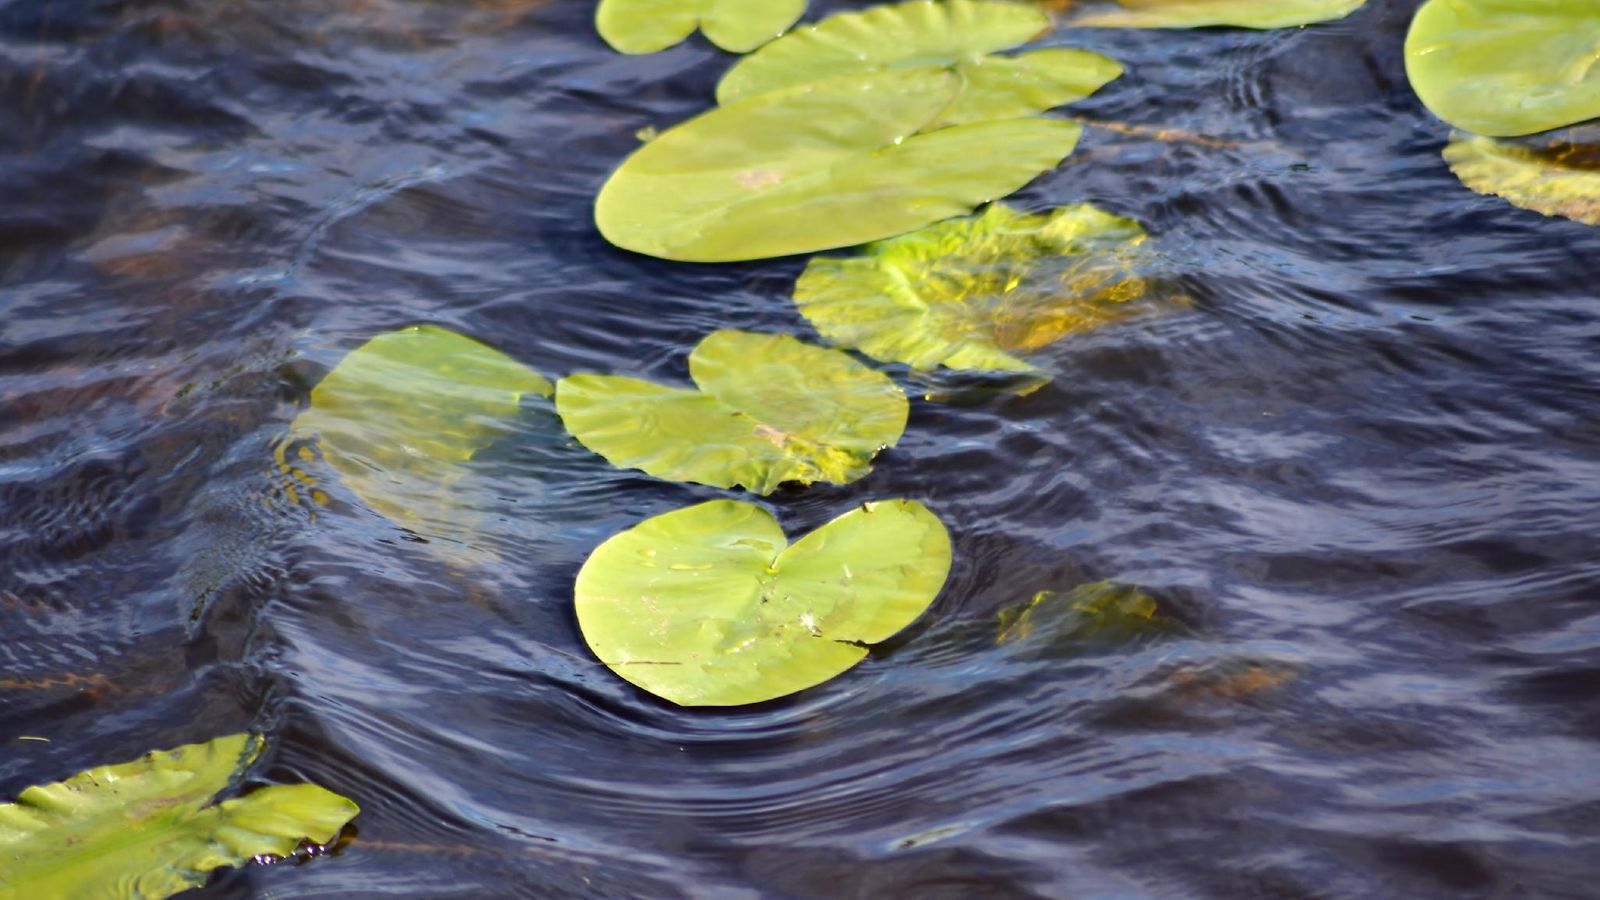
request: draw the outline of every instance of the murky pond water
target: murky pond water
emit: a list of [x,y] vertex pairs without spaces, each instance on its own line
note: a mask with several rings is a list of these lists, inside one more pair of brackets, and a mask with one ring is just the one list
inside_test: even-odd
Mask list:
[[[1376,0],[1344,22],[1281,32],[1057,32],[1045,44],[1087,46],[1124,61],[1129,74],[1071,111],[1094,122],[1077,154],[1015,198],[1032,210],[1085,199],[1147,223],[1192,303],[1055,344],[1034,357],[1055,379],[1039,392],[915,403],[906,437],[861,483],[776,493],[769,504],[792,534],[811,529],[866,498],[922,498],[951,526],[957,557],[949,586],[921,623],[835,683],[738,712],[681,710],[635,690],[591,659],[571,614],[573,575],[594,545],[643,518],[723,493],[614,470],[565,438],[544,403],[529,404],[522,433],[489,452],[495,477],[473,487],[493,561],[460,568],[346,498],[314,511],[284,490],[272,449],[316,382],[343,354],[378,332],[425,321],[481,337],[550,376],[591,369],[676,380],[699,337],[722,326],[814,336],[787,297],[803,259],[725,266],[666,264],[610,248],[589,222],[595,191],[644,126],[668,126],[705,108],[728,58],[698,40],[654,57],[620,57],[592,35],[590,0],[13,0],[0,7],[0,701],[0,794],[156,748],[257,728],[272,740],[260,780],[315,780],[361,803],[354,841],[313,863],[232,870],[199,897],[1593,897],[1600,858],[1600,233],[1464,190],[1438,157],[1448,130],[1424,112],[1406,84],[1399,47],[1414,1]],[[1143,584],[1186,627],[1180,636],[1038,653],[993,641],[996,613],[1035,594],[1108,578]],[[813,15],[863,4],[813,1]]]

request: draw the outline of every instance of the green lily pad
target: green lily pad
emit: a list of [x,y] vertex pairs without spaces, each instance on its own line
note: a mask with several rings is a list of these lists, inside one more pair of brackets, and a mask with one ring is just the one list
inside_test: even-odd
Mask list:
[[1183,630],[1178,621],[1160,613],[1157,600],[1133,586],[1107,580],[1077,587],[1068,592],[1040,591],[1027,603],[1001,611],[997,643],[1006,644],[1024,641],[1038,634],[1052,641],[1085,642],[1121,642],[1144,636],[1171,634]]
[[707,335],[690,355],[688,368],[699,390],[676,388],[628,377],[582,374],[560,379],[555,406],[567,428],[582,444],[621,468],[637,468],[659,478],[770,493],[785,481],[847,483],[868,474],[875,453],[898,442],[909,414],[905,394],[891,379],[839,351],[809,345],[791,337],[723,330]]
[[1456,133],[1442,154],[1451,169],[1467,187],[1479,193],[1501,197],[1515,206],[1551,216],[1560,216],[1591,225],[1600,225],[1600,146],[1560,142],[1548,147],[1537,147],[1490,138]]
[[1035,372],[1035,367],[1014,355],[1137,313],[1146,283],[1131,274],[1132,251],[1146,236],[1139,224],[1083,203],[1042,215],[1028,215],[996,202],[977,216],[944,222],[910,234],[871,244],[862,257],[812,259],[797,282],[794,297],[799,309],[826,339],[877,358],[927,370],[942,365],[957,369]]
[[785,32],[804,12],[807,0],[601,0],[596,13],[596,27],[601,35],[614,49],[627,54],[645,54],[657,52],[680,43],[699,28],[711,42],[725,50],[738,53],[751,51]]
[[1362,6],[1367,0],[1119,0],[1121,8],[1090,14],[1073,19],[1070,25],[1091,27],[1160,28],[1190,28],[1216,26],[1228,26],[1258,29],[1288,28],[1344,18]]
[[730,706],[762,702],[809,688],[845,672],[867,656],[867,645],[882,642],[916,620],[940,593],[951,563],[951,543],[943,523],[919,502],[902,500],[868,503],[839,517],[790,546],[775,518],[755,504],[718,500],[654,517],[605,541],[586,561],[576,581],[576,611],[583,636],[598,658],[621,677],[651,693],[683,706]]
[[451,487],[468,473],[473,455],[513,430],[523,395],[549,396],[554,388],[547,379],[506,355],[472,339],[438,327],[421,326],[379,335],[347,355],[311,392],[311,404],[290,424],[291,437],[314,439],[325,461],[364,504],[400,525],[424,535],[449,538],[464,533]]
[[257,856],[289,857],[304,840],[326,845],[360,812],[355,802],[311,784],[262,788],[240,798],[209,806],[213,797],[236,780],[261,752],[260,738],[239,734],[147,755],[133,762],[93,768],[61,782],[24,789],[15,803],[0,806],[0,896],[3,900],[163,898],[203,885],[213,869],[240,865]]
[[1430,0],[1418,10],[1405,41],[1407,74],[1420,99],[1436,116],[1459,128],[1489,136],[1517,136],[1548,130],[1600,117],[1600,0]]
[[1050,19],[1038,8],[994,0],[915,1],[839,14],[787,34],[737,63],[721,80],[717,89],[718,102],[725,105],[765,93],[836,76],[933,65],[948,67],[962,78],[962,89],[952,105],[922,130],[980,121],[1025,117],[1088,96],[1123,72],[1119,63],[1094,52],[1070,49],[1047,49],[1008,59],[988,54],[1023,44],[1048,28]]
[[854,245],[895,235],[967,212],[979,204],[1014,191],[1061,161],[1075,146],[1081,127],[1044,118],[981,122],[917,134],[958,99],[963,79],[944,67],[932,66],[836,77],[771,91],[713,110],[667,131],[634,152],[608,180],[596,201],[595,220],[604,237],[619,247],[660,258],[705,262],[760,259]]

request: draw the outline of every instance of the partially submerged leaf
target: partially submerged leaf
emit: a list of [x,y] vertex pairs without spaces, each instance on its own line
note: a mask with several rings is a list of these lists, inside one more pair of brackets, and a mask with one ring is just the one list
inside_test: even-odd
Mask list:
[[890,236],[966,212],[984,202],[1012,192],[1059,163],[1075,146],[1081,127],[1044,118],[981,122],[917,134],[955,101],[962,88],[961,78],[942,66],[927,66],[831,78],[767,92],[711,111],[667,131],[635,151],[608,180],[596,201],[595,220],[604,237],[621,248],[667,259],[714,262],[759,259],[853,245]]
[[845,672],[867,655],[866,645],[882,642],[916,620],[938,595],[951,565],[951,545],[945,526],[919,502],[903,500],[868,503],[828,523],[792,545],[770,513],[753,504],[719,500],[657,516],[607,540],[586,561],[576,582],[576,611],[584,638],[600,660],[624,679],[656,695],[683,706],[729,706],[761,702],[801,691]]
[[148,755],[133,762],[93,768],[61,782],[24,789],[16,803],[0,806],[0,900],[40,900],[44,898],[91,898],[157,900],[203,884],[213,869],[239,865],[257,856],[288,857],[304,841],[326,845],[360,811],[354,802],[315,785],[272,786],[213,806],[210,799],[237,779],[261,751],[260,738],[239,734]]
[[1541,148],[1485,137],[1456,133],[1444,151],[1444,158],[1465,185],[1476,192],[1501,197],[1515,206],[1552,216],[1560,216],[1591,225],[1600,225],[1600,146],[1558,143],[1552,147]]
[[1600,0],[1430,0],[1418,10],[1405,41],[1407,74],[1420,99],[1435,115],[1459,128],[1489,136],[1520,136],[1600,118]]
[[688,367],[699,390],[682,389],[616,375],[573,375],[559,381],[555,405],[567,428],[581,443],[619,467],[640,469],[657,477],[770,493],[785,481],[847,483],[869,473],[874,454],[898,441],[907,420],[908,402],[894,381],[839,351],[809,345],[788,336],[721,330],[708,335],[692,352]]
[[698,26],[710,41],[725,50],[742,53],[755,49],[786,31],[804,12],[807,0],[601,0],[596,12],[596,27],[600,34],[614,49],[627,54],[653,53],[675,45],[689,37]]
[[1021,641],[1038,634],[1050,641],[1127,641],[1138,637],[1173,633],[1181,628],[1177,621],[1160,613],[1157,600],[1134,586],[1107,581],[1081,585],[1068,592],[1041,591],[1025,604],[1001,611],[997,643],[1006,644]]
[[1042,10],[1002,0],[912,0],[834,15],[817,24],[795,30],[738,62],[717,85],[717,101],[725,105],[765,93],[846,74],[861,74],[934,65],[948,67],[963,80],[960,92],[947,110],[923,127],[925,131],[946,125],[1023,117],[1084,98],[1121,74],[1120,64],[1094,52],[1070,49],[1042,50],[1009,59],[988,54],[1023,44],[1048,28],[1049,20]]
[[1081,203],[1043,215],[1028,215],[996,202],[979,215],[941,223],[914,233],[871,244],[862,257],[812,259],[795,286],[798,308],[826,339],[878,358],[927,370],[942,365],[957,369],[1032,372],[1035,368],[1015,355],[1138,312],[1145,282],[1131,274],[1130,252],[1146,235],[1138,223]]
[[1288,28],[1344,18],[1362,6],[1367,0],[1119,0],[1120,8],[1086,15],[1073,19],[1069,25],[1090,27],[1165,28],[1190,28],[1214,26],[1229,26],[1258,29]]
[[453,485],[469,471],[468,464],[476,453],[513,429],[523,395],[549,396],[554,388],[547,379],[506,355],[479,342],[439,327],[421,326],[379,335],[346,356],[311,392],[311,405],[290,424],[292,437],[314,439],[324,459],[364,504],[400,525],[426,535],[445,535],[459,530],[458,511],[451,497]]

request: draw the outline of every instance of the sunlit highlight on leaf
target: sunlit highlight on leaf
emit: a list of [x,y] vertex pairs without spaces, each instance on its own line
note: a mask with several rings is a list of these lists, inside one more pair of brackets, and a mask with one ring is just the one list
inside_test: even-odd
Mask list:
[[1591,225],[1600,225],[1600,145],[1588,145],[1565,142],[1542,148],[1491,138],[1457,133],[1444,150],[1444,158],[1465,185],[1478,193],[1498,196],[1518,207],[1551,216],[1560,216]]

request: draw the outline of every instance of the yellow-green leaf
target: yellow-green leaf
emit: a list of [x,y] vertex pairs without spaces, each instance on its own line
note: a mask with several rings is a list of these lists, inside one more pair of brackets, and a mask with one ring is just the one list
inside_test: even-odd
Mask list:
[[903,500],[866,503],[790,545],[774,517],[754,504],[719,500],[657,516],[607,540],[587,559],[576,581],[576,614],[585,639],[598,658],[622,678],[660,697],[684,706],[728,706],[762,702],[809,688],[845,672],[867,655],[867,645],[884,641],[917,619],[940,593],[951,563],[951,545],[945,526],[919,502]]
[[158,900],[203,884],[213,869],[240,865],[257,856],[289,856],[304,841],[328,844],[360,810],[352,801],[312,784],[270,787],[212,806],[212,798],[239,778],[261,751],[260,738],[239,734],[148,755],[132,762],[93,768],[61,782],[24,789],[15,803],[0,806],[0,900],[43,900],[48,897],[78,900]]
[[1520,136],[1548,130],[1600,117],[1600,0],[1430,0],[1418,10],[1405,41],[1407,74],[1420,99],[1436,116],[1461,129],[1489,136]]
[[1501,197],[1515,206],[1551,216],[1560,216],[1591,225],[1600,225],[1600,147],[1562,142],[1544,148],[1491,138],[1456,133],[1444,151],[1444,158],[1464,185],[1479,193]]
[[896,443],[904,430],[909,408],[904,393],[892,380],[841,352],[806,344],[788,336],[721,330],[708,335],[689,356],[690,373],[699,390],[682,389],[619,376],[581,374],[563,378],[557,386],[556,407],[567,428],[581,443],[619,467],[640,469],[656,477],[769,493],[786,481],[848,483],[866,474],[877,451]]
[[1043,591],[1037,593],[1026,603],[1001,611],[997,643],[1006,644],[1027,640],[1037,635],[1046,642],[1123,641],[1138,637],[1171,633],[1180,629],[1178,621],[1162,614],[1155,598],[1133,586],[1110,581],[1103,581],[1079,586],[1067,592]]
[[804,12],[807,0],[601,0],[596,12],[596,27],[601,35],[614,49],[627,54],[653,53],[681,43],[699,27],[711,42],[725,50],[742,53],[755,49],[786,31]]
[[1016,190],[1070,154],[1082,129],[1073,123],[1040,119],[988,121],[917,134],[957,99],[963,82],[945,67],[931,66],[837,77],[767,92],[711,111],[667,131],[634,152],[607,181],[596,202],[595,218],[602,235],[619,247],[662,258],[706,262],[758,259],[848,246],[884,238],[970,211],[973,207]]
[[1015,355],[1144,310],[1136,301],[1145,294],[1145,282],[1131,273],[1134,250],[1146,236],[1139,224],[1083,203],[1042,215],[1028,215],[996,202],[977,216],[944,222],[910,234],[872,244],[861,257],[814,257],[798,280],[794,296],[799,309],[826,339],[881,359],[928,370],[941,365],[957,369],[1032,372],[1034,367]]

